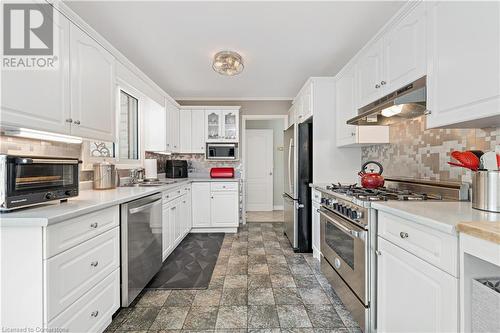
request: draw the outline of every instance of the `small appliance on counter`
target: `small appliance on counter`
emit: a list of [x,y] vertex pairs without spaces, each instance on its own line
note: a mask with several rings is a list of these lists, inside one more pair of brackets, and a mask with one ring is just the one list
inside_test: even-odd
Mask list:
[[230,167],[215,167],[210,169],[210,177],[213,178],[234,178],[234,168]]
[[64,201],[71,197],[79,196],[79,163],[82,163],[78,159],[64,158],[33,157],[6,155],[2,154],[0,157],[0,179],[3,180],[0,191],[0,211],[5,211],[44,203],[54,200],[59,200]]
[[167,159],[165,168],[166,172],[166,178],[187,178],[188,176],[188,164],[186,160],[168,160]]
[[115,165],[109,162],[102,162],[93,164],[93,170],[94,174],[93,187],[94,190],[100,190],[115,189],[119,184],[120,179],[118,174],[118,170],[116,169]]
[[145,159],[144,164],[145,168],[145,181],[156,181],[158,180],[157,167],[157,160],[155,159]]

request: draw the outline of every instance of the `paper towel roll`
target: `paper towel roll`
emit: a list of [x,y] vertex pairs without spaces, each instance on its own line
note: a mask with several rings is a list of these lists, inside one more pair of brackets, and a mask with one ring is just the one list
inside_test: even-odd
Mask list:
[[157,171],[157,160],[155,159],[145,159],[144,165],[145,167],[145,178],[148,179],[156,179],[158,178]]

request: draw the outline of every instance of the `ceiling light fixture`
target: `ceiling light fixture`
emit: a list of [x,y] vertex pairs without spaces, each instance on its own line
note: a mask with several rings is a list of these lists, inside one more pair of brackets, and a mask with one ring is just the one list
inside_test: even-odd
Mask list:
[[218,73],[222,75],[233,76],[241,73],[244,67],[243,59],[237,52],[229,51],[222,51],[215,54],[213,61],[212,68]]

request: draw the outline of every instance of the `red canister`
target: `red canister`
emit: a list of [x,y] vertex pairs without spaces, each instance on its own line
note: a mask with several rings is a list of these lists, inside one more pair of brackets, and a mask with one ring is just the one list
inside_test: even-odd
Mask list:
[[213,178],[234,178],[234,168],[228,167],[214,167],[216,168],[211,168],[210,173],[210,177]]

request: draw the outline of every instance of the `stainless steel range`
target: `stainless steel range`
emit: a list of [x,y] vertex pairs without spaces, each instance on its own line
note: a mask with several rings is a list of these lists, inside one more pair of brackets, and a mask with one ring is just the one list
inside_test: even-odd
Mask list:
[[386,179],[386,187],[378,189],[368,189],[359,187],[355,185],[330,185],[323,188],[316,188],[323,193],[321,206],[319,210],[321,226],[321,270],[332,285],[338,295],[357,321],[364,332],[376,332],[376,267],[377,227],[376,223],[377,217],[376,211],[371,208],[371,202],[375,201],[398,200],[416,201],[429,200],[458,200],[467,198],[468,189],[453,183],[444,183],[418,182],[413,180],[393,179]]

